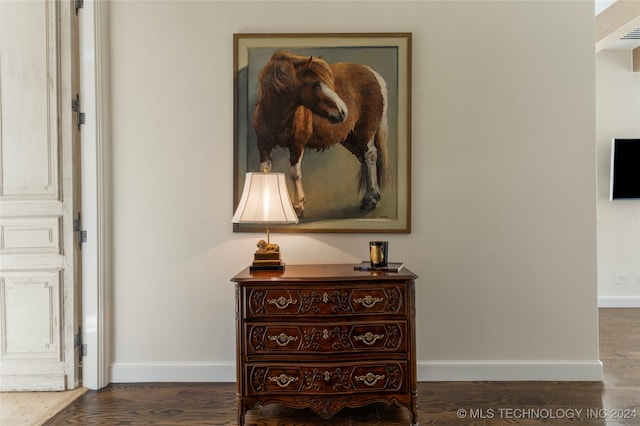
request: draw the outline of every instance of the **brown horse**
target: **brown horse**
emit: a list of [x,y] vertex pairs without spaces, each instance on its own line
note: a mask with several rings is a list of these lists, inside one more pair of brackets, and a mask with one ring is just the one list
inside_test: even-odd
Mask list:
[[360,163],[360,187],[364,192],[360,207],[364,209],[375,209],[387,180],[387,93],[385,80],[371,68],[359,64],[343,62],[330,64],[318,57],[303,56],[283,51],[275,52],[261,72],[259,78],[259,91],[253,120],[262,169],[271,169],[271,151],[275,146],[288,148],[292,180],[294,184],[294,207],[298,216],[302,218],[306,198],[302,183],[301,162],[305,147],[320,151],[339,143],[354,154]]

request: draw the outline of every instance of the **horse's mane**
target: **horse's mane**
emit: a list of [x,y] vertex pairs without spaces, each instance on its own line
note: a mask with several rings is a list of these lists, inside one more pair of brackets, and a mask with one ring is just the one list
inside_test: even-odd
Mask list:
[[332,88],[334,85],[333,74],[327,62],[318,57],[297,55],[286,51],[276,51],[261,72],[259,78],[261,96],[263,91],[272,90],[277,92],[281,92],[286,89],[297,86],[301,77],[311,74]]

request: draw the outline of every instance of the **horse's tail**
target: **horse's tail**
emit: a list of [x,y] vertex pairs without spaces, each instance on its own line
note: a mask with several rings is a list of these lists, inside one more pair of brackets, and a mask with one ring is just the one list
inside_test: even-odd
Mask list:
[[378,73],[374,71],[374,74],[379,82],[382,100],[382,112],[380,122],[377,131],[375,135],[374,144],[377,150],[377,178],[380,189],[383,189],[389,183],[388,162],[388,121],[387,116],[388,102],[388,98],[386,82]]
[[374,139],[374,144],[377,150],[377,180],[381,190],[389,183],[388,164],[388,125],[387,114],[386,95],[385,97],[385,103],[380,123]]

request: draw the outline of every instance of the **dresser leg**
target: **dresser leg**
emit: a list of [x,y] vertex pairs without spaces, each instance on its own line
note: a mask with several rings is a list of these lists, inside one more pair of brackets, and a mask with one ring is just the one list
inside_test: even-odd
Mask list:
[[243,426],[244,424],[244,420],[246,412],[245,408],[244,403],[239,400],[238,403],[237,412],[237,416],[238,426]]
[[417,426],[419,425],[418,421],[417,406],[417,397],[413,396],[411,400],[411,406],[410,410],[411,418],[411,426]]
[[417,417],[417,413],[413,411],[411,413],[411,422],[410,426],[419,426],[418,418]]

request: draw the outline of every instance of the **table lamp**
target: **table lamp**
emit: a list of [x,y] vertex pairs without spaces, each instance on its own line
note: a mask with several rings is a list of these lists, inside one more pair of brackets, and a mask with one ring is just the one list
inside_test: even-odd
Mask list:
[[284,264],[281,259],[279,246],[270,242],[269,225],[273,223],[285,224],[292,223],[298,223],[298,218],[289,198],[284,173],[266,172],[252,172],[246,173],[243,191],[237,208],[232,219],[232,223],[250,223],[265,224],[267,232],[267,241],[261,240],[256,244],[258,248],[254,255],[254,260],[249,270],[284,270]]

